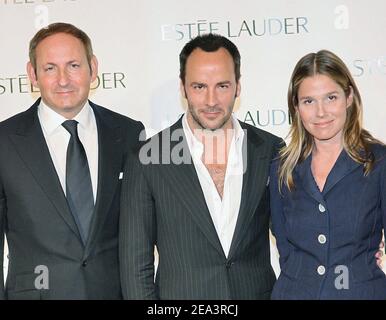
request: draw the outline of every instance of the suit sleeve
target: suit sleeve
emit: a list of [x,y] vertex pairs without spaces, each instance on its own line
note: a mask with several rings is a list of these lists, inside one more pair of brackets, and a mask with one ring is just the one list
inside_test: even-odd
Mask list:
[[0,267],[0,300],[1,300],[5,299],[4,280],[4,247],[5,227],[6,205],[6,200],[4,192],[2,182],[0,177],[0,256],[1,260]]
[[286,231],[286,222],[283,210],[283,196],[279,190],[278,171],[279,163],[278,158],[272,162],[270,170],[270,198],[271,220],[271,229],[272,233],[275,237],[276,241],[276,245],[278,249],[280,257],[279,258],[280,267],[282,268],[284,263],[288,257],[290,250],[289,244],[287,240]]
[[121,280],[123,295],[124,299],[158,299],[154,282],[154,252],[156,241],[156,221],[154,211],[154,205],[150,188],[144,175],[137,154],[130,153],[127,157],[122,188],[120,217],[119,228],[119,244],[120,266]]

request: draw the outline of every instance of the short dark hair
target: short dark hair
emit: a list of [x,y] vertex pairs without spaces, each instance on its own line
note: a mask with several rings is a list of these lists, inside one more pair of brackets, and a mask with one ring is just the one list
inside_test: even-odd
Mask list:
[[91,71],[91,60],[93,56],[93,51],[91,41],[87,34],[83,31],[73,25],[68,23],[59,22],[57,23],[53,23],[39,30],[34,36],[31,40],[29,46],[29,55],[30,61],[36,73],[36,48],[41,41],[50,36],[56,34],[60,33],[64,33],[72,36],[80,40],[84,46],[89,66]]
[[183,84],[185,83],[186,69],[186,63],[189,56],[195,49],[199,48],[206,52],[212,52],[216,51],[221,48],[226,49],[233,58],[236,81],[237,83],[241,77],[240,71],[241,59],[239,51],[235,44],[225,37],[217,34],[210,33],[208,34],[200,35],[187,42],[181,51],[179,56],[180,64],[180,78]]

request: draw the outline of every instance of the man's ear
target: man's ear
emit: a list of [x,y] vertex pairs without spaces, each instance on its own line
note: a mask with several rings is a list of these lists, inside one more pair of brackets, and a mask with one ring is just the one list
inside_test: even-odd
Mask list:
[[183,83],[181,79],[180,81],[180,90],[182,97],[184,97],[186,100],[187,98],[184,84]]
[[241,90],[241,84],[239,80],[237,83],[236,90],[235,98],[236,96],[236,98],[240,96]]
[[98,61],[95,55],[94,54],[90,61],[91,73],[91,82],[94,82],[96,79],[98,75]]
[[32,65],[32,63],[30,62],[28,62],[26,67],[28,76],[31,83],[34,87],[38,88],[37,77],[36,71]]

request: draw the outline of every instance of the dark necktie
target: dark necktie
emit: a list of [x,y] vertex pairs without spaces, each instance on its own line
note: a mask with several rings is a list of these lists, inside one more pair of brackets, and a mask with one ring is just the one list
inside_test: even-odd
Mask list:
[[66,195],[69,206],[76,221],[82,237],[83,243],[86,243],[88,236],[89,230],[94,209],[93,193],[92,188],[90,172],[86,154],[83,145],[79,139],[77,127],[78,122],[74,120],[68,120],[62,123],[63,127],[71,134],[67,150],[66,167]]

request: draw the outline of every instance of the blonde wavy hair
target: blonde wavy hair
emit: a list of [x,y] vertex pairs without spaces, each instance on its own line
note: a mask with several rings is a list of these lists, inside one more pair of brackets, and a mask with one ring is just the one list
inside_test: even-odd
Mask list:
[[311,154],[313,147],[313,136],[305,130],[297,110],[298,102],[298,91],[301,84],[304,79],[318,74],[327,76],[336,82],[343,90],[347,99],[352,89],[353,97],[353,102],[347,109],[347,115],[345,124],[343,130],[343,148],[354,161],[363,164],[364,168],[364,174],[366,175],[372,170],[374,163],[374,156],[370,150],[370,144],[378,143],[383,144],[376,139],[366,130],[362,126],[362,103],[359,91],[350,72],[347,67],[341,59],[333,53],[327,50],[322,50],[315,53],[310,53],[301,58],[296,65],[292,74],[288,90],[288,107],[292,122],[289,134],[290,140],[289,144],[281,149],[279,154],[280,158],[279,173],[279,191],[284,183],[290,191],[295,187],[292,173],[296,165],[304,160]]

